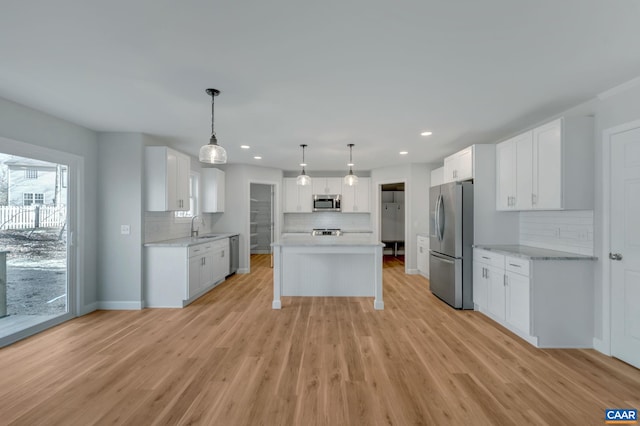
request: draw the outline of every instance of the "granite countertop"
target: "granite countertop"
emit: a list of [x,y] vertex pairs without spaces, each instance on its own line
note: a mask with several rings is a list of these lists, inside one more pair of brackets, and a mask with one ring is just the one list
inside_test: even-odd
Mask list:
[[272,246],[385,246],[381,242],[373,239],[372,235],[358,235],[350,234],[339,236],[312,236],[308,234],[303,234],[295,235],[289,234],[280,237],[280,239],[272,244]]
[[502,254],[533,260],[597,260],[597,257],[547,249],[521,245],[475,245],[472,247]]
[[228,238],[232,236],[239,235],[238,233],[213,233],[211,234],[204,234],[198,237],[193,238],[189,237],[186,237],[175,239],[146,243],[143,245],[146,247],[187,247]]

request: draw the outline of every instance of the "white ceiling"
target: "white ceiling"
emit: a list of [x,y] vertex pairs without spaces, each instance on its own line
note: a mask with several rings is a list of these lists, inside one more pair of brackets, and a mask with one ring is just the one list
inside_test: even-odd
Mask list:
[[[349,143],[354,143],[356,171],[412,162],[433,162],[469,144],[495,141],[640,75],[640,2],[633,0],[538,0],[534,1],[492,0],[439,1],[331,0],[308,2],[296,0],[245,1],[193,0],[75,0],[3,1],[0,13],[0,96],[99,131],[145,132],[157,136],[192,154],[210,138],[210,99],[204,90],[211,86],[223,92],[216,99],[216,132],[221,145],[227,149],[230,163],[247,163],[292,170],[299,169],[301,143],[307,143],[307,170],[346,170]],[[429,138],[419,136],[422,130],[434,131]],[[251,144],[251,151],[241,151],[240,144]],[[399,150],[408,150],[409,156],[398,156]]]

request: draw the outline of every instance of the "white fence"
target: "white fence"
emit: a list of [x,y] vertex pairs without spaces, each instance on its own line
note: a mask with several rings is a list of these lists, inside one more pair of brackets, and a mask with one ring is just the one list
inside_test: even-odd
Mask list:
[[31,206],[0,206],[0,229],[20,229],[43,228],[58,228],[64,226],[66,219],[66,206],[33,205]]

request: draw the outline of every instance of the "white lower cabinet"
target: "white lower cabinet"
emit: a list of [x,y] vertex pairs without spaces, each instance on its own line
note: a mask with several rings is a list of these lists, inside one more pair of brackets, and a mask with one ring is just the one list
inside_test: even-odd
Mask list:
[[545,259],[533,260],[475,248],[473,254],[473,297],[475,309],[486,315],[537,347],[558,348],[581,348],[592,347],[593,335],[593,314],[592,310],[593,286],[592,282],[593,262],[588,260]]
[[429,279],[429,237],[419,236],[417,238],[417,262],[418,272],[425,277]]
[[229,272],[229,238],[206,242],[189,246],[150,246],[145,248],[145,278],[144,295],[146,307],[184,307],[223,281]]

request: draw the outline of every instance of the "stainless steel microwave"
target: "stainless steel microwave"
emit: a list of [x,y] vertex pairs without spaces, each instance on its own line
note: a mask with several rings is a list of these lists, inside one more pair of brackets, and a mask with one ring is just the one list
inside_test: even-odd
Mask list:
[[341,195],[313,195],[313,212],[326,211],[341,211],[341,207],[340,204],[341,200]]

